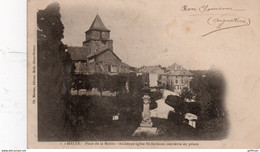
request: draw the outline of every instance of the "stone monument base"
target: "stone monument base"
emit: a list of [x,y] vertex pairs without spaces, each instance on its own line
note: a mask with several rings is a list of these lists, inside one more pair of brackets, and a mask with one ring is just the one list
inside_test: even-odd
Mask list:
[[150,128],[154,125],[153,124],[152,122],[146,123],[148,122],[141,122],[140,127],[149,127],[147,128],[151,127]]
[[158,134],[157,127],[138,127],[135,131],[132,136],[156,136]]

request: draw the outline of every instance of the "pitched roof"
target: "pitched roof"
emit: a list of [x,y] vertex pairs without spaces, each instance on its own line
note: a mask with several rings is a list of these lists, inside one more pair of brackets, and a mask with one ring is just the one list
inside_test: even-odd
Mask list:
[[90,52],[88,48],[86,47],[73,46],[69,46],[68,48],[68,52],[70,53],[72,60],[87,60],[87,58],[90,54]]
[[164,71],[160,65],[156,65],[154,66],[143,66],[138,69],[140,72],[156,73],[157,73],[158,70],[163,70]]
[[182,66],[175,63],[170,66],[168,66],[167,70],[186,70],[186,69],[182,67]]
[[86,47],[74,46],[69,46],[68,49],[68,51],[71,56],[72,60],[81,60],[86,61],[87,59],[91,59],[104,53],[107,51],[111,51],[115,57],[119,59],[121,62],[121,60],[112,50],[107,47],[99,48],[101,49],[93,51],[89,50],[90,49]]
[[93,22],[88,31],[91,30],[96,30],[107,31],[111,31],[107,29],[103,23],[99,15],[96,15],[96,16]]
[[190,71],[186,70],[173,70],[175,71],[170,71],[164,74],[165,75],[179,76],[192,76],[193,75]]
[[121,61],[121,59],[109,48],[106,47],[102,48],[90,54],[87,58],[90,59],[95,58],[95,57],[100,55],[106,52],[107,51],[109,51],[113,53],[113,55]]

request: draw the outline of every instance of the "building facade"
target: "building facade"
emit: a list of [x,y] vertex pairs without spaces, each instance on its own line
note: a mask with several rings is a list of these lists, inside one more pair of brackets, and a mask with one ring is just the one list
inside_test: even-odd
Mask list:
[[180,93],[182,89],[186,87],[189,88],[190,88],[190,82],[192,79],[193,74],[189,71],[185,69],[181,66],[175,63],[174,64],[168,67],[166,73],[160,74],[159,79],[159,85],[164,87],[177,93]]
[[69,52],[72,58],[75,68],[74,72],[77,74],[101,73],[107,73],[111,74],[116,73],[123,73],[132,72],[133,68],[125,63],[123,63],[121,59],[114,53],[113,48],[113,40],[110,39],[110,30],[107,29],[103,23],[99,15],[97,15],[94,20],[90,27],[85,33],[85,41],[83,42],[83,46],[69,46],[67,51]]
[[165,72],[160,65],[155,65],[157,66],[143,66],[138,69],[138,72],[143,73],[148,73],[149,75],[149,85],[150,87],[154,87],[158,86],[158,82],[160,74],[163,74]]

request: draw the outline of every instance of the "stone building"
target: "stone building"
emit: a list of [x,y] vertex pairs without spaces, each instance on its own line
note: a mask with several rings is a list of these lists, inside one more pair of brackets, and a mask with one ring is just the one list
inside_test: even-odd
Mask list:
[[164,87],[177,93],[180,93],[182,89],[186,87],[189,88],[190,88],[190,82],[192,78],[193,74],[189,71],[185,69],[181,66],[175,63],[174,64],[168,67],[166,73],[160,74],[159,79],[159,85],[163,86]]
[[125,63],[123,63],[121,59],[114,53],[113,48],[113,40],[110,39],[110,30],[107,29],[103,23],[99,15],[97,15],[94,20],[90,27],[85,33],[85,41],[83,42],[83,46],[70,46],[68,47],[68,51],[70,54],[72,58],[73,62],[75,66],[75,71],[73,71],[77,74],[100,73],[124,73],[131,72],[133,68]]
[[149,85],[150,87],[154,87],[158,86],[159,75],[164,73],[164,69],[159,65],[155,65],[157,66],[143,66],[139,68],[138,67],[138,72],[143,73],[148,73],[149,75]]

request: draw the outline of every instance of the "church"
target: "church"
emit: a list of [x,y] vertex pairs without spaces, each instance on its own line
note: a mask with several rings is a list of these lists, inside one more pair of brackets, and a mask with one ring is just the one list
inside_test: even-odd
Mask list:
[[110,30],[106,28],[99,15],[96,15],[96,16],[93,22],[90,27],[85,33],[85,41],[83,41],[83,46],[68,46],[67,50],[70,54],[72,59],[75,66],[75,74],[82,74],[103,73],[110,74],[127,73],[132,72],[134,68],[125,63],[117,56],[113,50],[113,40],[110,39]]

